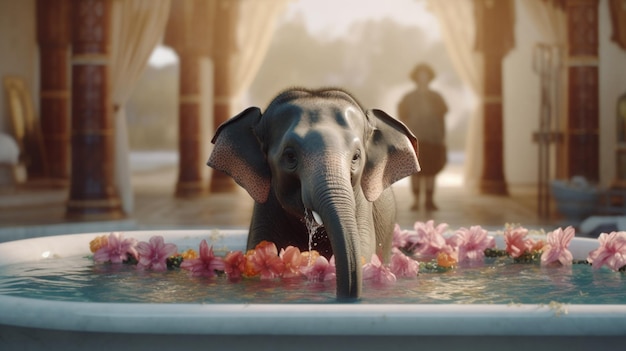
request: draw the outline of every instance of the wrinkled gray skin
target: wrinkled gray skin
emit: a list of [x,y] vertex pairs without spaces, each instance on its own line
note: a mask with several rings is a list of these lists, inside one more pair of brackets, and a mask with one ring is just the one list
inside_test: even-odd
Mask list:
[[417,140],[405,125],[380,110],[364,111],[351,95],[341,90],[331,89],[320,90],[290,89],[277,96],[263,113],[256,107],[249,108],[220,126],[213,140],[215,146],[208,162],[209,166],[227,173],[251,195],[255,201],[247,246],[253,248],[263,240],[274,242],[280,249],[292,245],[308,251],[308,230],[303,218],[317,212],[324,224],[316,231],[314,248],[329,258],[334,252],[337,274],[337,297],[341,300],[358,299],[361,292],[361,272],[362,258],[369,262],[372,254],[377,253],[385,259],[389,257],[395,217],[395,201],[390,185],[400,179],[420,170],[417,158]]

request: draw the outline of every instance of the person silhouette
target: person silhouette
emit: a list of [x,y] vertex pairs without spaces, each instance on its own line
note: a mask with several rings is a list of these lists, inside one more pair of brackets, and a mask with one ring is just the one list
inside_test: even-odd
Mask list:
[[434,201],[435,177],[443,168],[447,161],[447,149],[445,143],[445,123],[444,118],[448,110],[446,103],[441,95],[428,87],[435,76],[435,72],[428,64],[420,63],[412,70],[410,77],[416,83],[417,87],[405,95],[400,102],[398,108],[399,119],[418,137],[419,149],[419,159],[421,171],[411,176],[412,191],[414,196],[414,202],[411,209],[415,210],[419,209],[420,191],[422,181],[425,187],[425,210],[433,211],[438,209]]

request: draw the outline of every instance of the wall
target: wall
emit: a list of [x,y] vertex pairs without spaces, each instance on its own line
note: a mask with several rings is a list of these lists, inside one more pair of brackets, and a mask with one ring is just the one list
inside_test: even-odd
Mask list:
[[[38,101],[36,92],[38,92],[38,56],[36,43],[35,24],[35,0],[0,0],[0,78],[10,75],[22,76],[30,88],[34,101],[36,111],[38,111]],[[10,133],[11,129],[10,118],[6,100],[6,96],[3,86],[0,96],[0,132]]]
[[[532,142],[532,133],[538,129],[538,121],[540,97],[540,80],[532,68],[532,54],[535,43],[541,40],[540,36],[520,1],[516,1],[516,48],[506,57],[503,65],[504,129],[504,139],[505,177],[510,186],[536,184],[538,168],[537,159],[538,145]],[[611,32],[611,23],[608,7],[608,0],[601,0],[599,4],[599,65],[600,87],[599,91],[600,131],[600,186],[605,187],[610,185],[615,176],[615,166],[614,147],[616,138],[615,133],[615,114],[617,97],[626,92],[626,53],[610,40]]]
[[506,182],[511,186],[536,183],[538,170],[537,155],[538,149],[537,144],[532,142],[532,133],[538,130],[540,95],[540,83],[539,78],[532,68],[532,57],[535,44],[540,41],[540,34],[534,27],[531,19],[525,10],[520,1],[516,1],[516,30],[515,34],[516,46],[506,57],[503,63],[503,75],[504,151],[504,168]]
[[601,186],[610,186],[615,177],[616,172],[615,163],[615,155],[614,148],[616,144],[616,106],[617,100],[622,94],[626,93],[626,51],[622,49],[610,40],[612,32],[607,0],[600,1],[600,22],[599,26],[600,38],[599,52],[600,62],[599,66],[600,86],[599,96],[600,128],[600,178]]

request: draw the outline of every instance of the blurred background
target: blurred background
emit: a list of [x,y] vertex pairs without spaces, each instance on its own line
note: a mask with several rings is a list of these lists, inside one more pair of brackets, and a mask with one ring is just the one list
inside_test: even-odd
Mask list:
[[[96,221],[126,221],[173,226],[206,222],[241,225],[249,215],[250,201],[227,177],[212,172],[204,165],[211,149],[210,140],[216,127],[248,106],[265,107],[278,92],[289,87],[342,87],[353,93],[366,108],[379,108],[396,117],[399,100],[415,86],[409,75],[418,63],[428,63],[437,74],[430,87],[441,94],[450,109],[445,117],[448,164],[437,180],[440,213],[410,213],[410,194],[400,198],[401,219],[408,226],[414,218],[437,218],[468,226],[473,223],[526,221],[547,226],[565,222],[578,223],[591,215],[623,216],[626,169],[626,106],[626,1],[620,0],[390,0],[150,0],[0,0],[0,72],[5,90],[0,99],[0,206],[3,227]],[[580,192],[580,197],[574,210],[558,206],[560,190]],[[220,211],[230,212],[241,197],[241,219],[215,220]],[[176,211],[184,206],[205,208],[204,212]],[[475,212],[475,201],[482,201],[488,209]],[[500,208],[490,219],[484,213]]]

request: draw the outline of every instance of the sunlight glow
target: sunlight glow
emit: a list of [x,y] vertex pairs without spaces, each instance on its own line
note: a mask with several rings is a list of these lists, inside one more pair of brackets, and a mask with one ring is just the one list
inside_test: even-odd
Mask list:
[[178,62],[178,58],[175,52],[170,48],[162,45],[158,45],[154,50],[151,55],[149,59],[149,65],[156,68],[162,68],[166,66],[175,64]]

